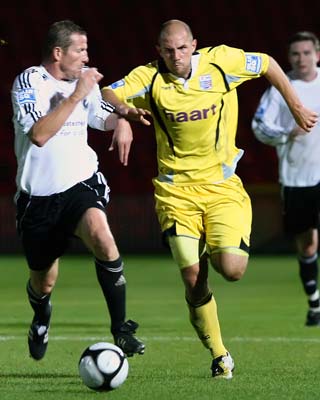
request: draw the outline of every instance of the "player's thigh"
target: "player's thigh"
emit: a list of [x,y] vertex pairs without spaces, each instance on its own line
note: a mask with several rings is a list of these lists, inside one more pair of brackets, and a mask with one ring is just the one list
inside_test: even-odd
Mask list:
[[190,237],[191,238],[199,239],[204,235],[203,218],[204,208],[202,200],[197,187],[178,187],[165,183],[156,183],[155,186],[155,207],[161,229],[165,236],[173,234],[173,235]]
[[198,265],[200,257],[204,253],[205,249],[205,245],[202,240],[190,237],[184,236],[170,235],[168,238],[168,243],[174,260],[181,270],[194,265]]
[[[102,174],[100,173],[96,173],[90,178],[77,184],[63,193],[62,202],[63,207],[61,211],[60,224],[61,229],[67,232],[71,235],[77,230],[80,222],[88,209],[94,208],[102,210],[104,214],[109,198],[109,188]],[[94,217],[93,220],[94,228],[99,221],[99,220]],[[91,226],[86,226],[85,228],[91,230]],[[90,224],[90,219],[87,220],[88,224]]]
[[320,197],[318,187],[286,187],[282,188],[283,204],[283,219],[285,232],[290,236],[302,234],[313,229],[317,229],[319,225],[319,209]]
[[55,206],[56,200],[56,196],[34,197],[21,193],[17,201],[17,222],[18,232],[21,238],[24,252],[30,269],[36,271],[41,271],[46,270],[51,267],[55,260],[61,256],[68,246],[69,242],[68,235],[56,229],[57,210]]
[[[207,248],[210,255],[217,253],[222,254],[224,253],[237,255],[246,257],[249,252],[252,217],[251,200],[244,189],[240,180],[236,175],[219,186],[219,193],[214,193],[212,201],[208,205],[207,212],[205,217],[206,233],[206,238]],[[233,260],[230,255],[220,259]],[[237,260],[239,257],[233,257]]]
[[226,279],[230,281],[236,281],[240,279],[244,274],[247,268],[248,262],[249,254],[243,251],[236,254],[230,249],[231,252],[220,252],[212,253],[210,257],[211,263],[216,270],[218,272]]
[[91,207],[84,212],[76,228],[75,233],[94,254],[97,258],[106,259],[114,259],[120,256],[112,233],[109,225],[107,219],[105,212],[99,208]]

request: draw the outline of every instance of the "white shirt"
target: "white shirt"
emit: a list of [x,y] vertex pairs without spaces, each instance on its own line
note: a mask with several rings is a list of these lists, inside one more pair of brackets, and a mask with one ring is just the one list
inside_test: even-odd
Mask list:
[[[318,122],[311,132],[304,135],[299,135],[293,139],[288,137],[290,133],[296,125],[297,125],[285,101],[276,88],[271,87],[263,94],[252,122],[252,128],[257,139],[264,143],[272,145],[276,147],[279,163],[279,180],[282,185],[293,187],[303,187],[314,186],[320,182],[320,126]],[[320,68],[317,68],[317,77],[312,81],[307,82],[297,79],[290,80],[304,106],[320,114]]]
[[34,145],[27,135],[33,125],[38,119],[47,114],[62,100],[68,97],[74,92],[77,81],[69,81],[57,80],[49,74],[43,66],[35,66],[27,69],[15,78],[12,90],[13,119],[15,134],[15,152],[18,164],[16,180],[17,188],[32,195],[45,196],[64,191],[76,184],[91,177],[98,168],[97,155],[87,142],[88,133],[87,129],[88,125],[92,128],[105,131],[105,121],[115,108],[102,100],[99,87],[97,84],[89,95],[79,103],[59,131],[41,147]]

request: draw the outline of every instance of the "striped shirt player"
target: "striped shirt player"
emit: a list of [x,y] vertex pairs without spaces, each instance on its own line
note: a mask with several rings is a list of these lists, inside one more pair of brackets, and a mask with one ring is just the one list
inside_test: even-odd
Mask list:
[[31,195],[40,196],[47,196],[57,193],[63,192],[76,184],[93,176],[98,170],[98,161],[96,153],[88,144],[88,126],[101,131],[105,131],[104,122],[115,109],[112,105],[102,100],[98,83],[84,100],[77,105],[74,111],[64,123],[62,127],[43,147],[39,148],[30,141],[28,133],[35,122],[48,113],[61,100],[68,97],[75,91],[76,81],[57,80],[49,74],[43,66],[29,68],[19,75],[15,80],[12,91],[12,100],[14,112],[15,144],[15,149],[18,165],[16,181],[18,192],[22,191]]
[[[318,285],[318,235],[320,207],[320,124],[315,125],[311,131],[307,133],[298,128],[290,110],[278,91],[275,87],[271,86],[264,92],[252,121],[253,132],[258,140],[276,148],[278,159],[279,181],[281,185],[284,231],[294,239],[299,265],[300,277],[309,305],[306,321],[306,326],[320,326],[320,303]],[[311,32],[302,31],[293,35],[289,41],[289,59],[292,69],[288,74],[291,83],[303,103],[320,114],[320,103],[319,99],[320,87],[320,69],[317,65],[319,58],[319,39]]]
[[50,298],[58,276],[59,259],[66,251],[72,236],[79,237],[93,254],[97,277],[109,310],[111,322],[111,332],[115,341],[128,356],[144,352],[144,344],[134,336],[138,324],[131,320],[125,322],[126,300],[126,283],[123,273],[123,263],[106,218],[106,206],[108,202],[109,188],[102,173],[98,171],[98,161],[96,153],[88,144],[88,126],[101,131],[114,131],[112,143],[118,144],[120,161],[126,163],[126,150],[132,139],[132,133],[129,123],[116,113],[113,106],[102,99],[98,83],[102,77],[96,68],[85,67],[89,60],[87,49],[87,35],[83,29],[71,21],[65,20],[52,24],[44,41],[42,65],[28,68],[15,78],[12,89],[13,120],[15,132],[15,151],[18,166],[16,179],[17,191],[15,198],[17,207],[17,226],[29,268],[30,279],[27,284],[28,298],[34,314],[29,330],[28,341],[30,356],[36,360],[43,359],[47,349],[52,306]]

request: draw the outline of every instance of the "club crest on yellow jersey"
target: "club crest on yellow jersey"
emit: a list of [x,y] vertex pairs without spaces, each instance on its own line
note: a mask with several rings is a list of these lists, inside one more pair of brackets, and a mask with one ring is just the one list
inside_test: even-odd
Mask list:
[[207,75],[203,75],[199,76],[199,82],[201,89],[205,90],[209,90],[212,89],[212,78],[210,74],[205,74]]

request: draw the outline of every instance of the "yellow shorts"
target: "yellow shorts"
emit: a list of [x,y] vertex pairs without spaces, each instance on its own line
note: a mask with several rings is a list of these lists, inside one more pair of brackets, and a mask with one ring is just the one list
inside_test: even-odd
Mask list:
[[236,174],[228,179],[217,184],[208,185],[176,186],[154,180],[155,192],[156,210],[161,229],[164,234],[182,236],[205,241],[208,254],[219,252],[226,252],[246,255],[249,251],[252,216],[251,201],[242,184],[241,180]]

